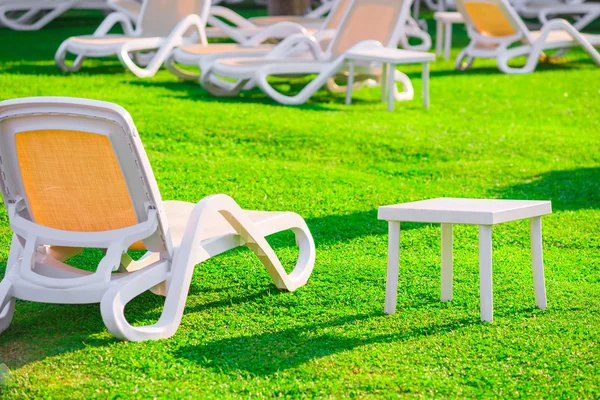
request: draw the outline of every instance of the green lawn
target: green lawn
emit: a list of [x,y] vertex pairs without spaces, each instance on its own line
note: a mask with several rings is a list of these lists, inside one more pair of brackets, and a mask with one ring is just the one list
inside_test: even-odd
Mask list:
[[[476,62],[473,71],[455,72],[451,62],[438,61],[432,68],[430,110],[422,109],[420,68],[406,67],[418,94],[413,102],[398,103],[395,111],[388,114],[376,88],[357,91],[352,107],[343,105],[344,97],[321,91],[306,105],[298,107],[279,106],[256,90],[233,100],[211,97],[196,83],[182,83],[165,71],[144,81],[123,70],[116,59],[87,62],[79,74],[64,75],[53,64],[53,53],[66,36],[91,32],[100,20],[66,18],[39,32],[13,32],[0,28],[0,99],[46,95],[94,98],[119,103],[131,113],[145,145],[164,198],[195,202],[209,194],[226,193],[248,209],[295,211],[306,219],[317,244],[317,262],[309,284],[293,293],[278,292],[254,254],[246,249],[234,251],[196,267],[182,324],[175,336],[163,341],[128,343],[115,340],[103,326],[98,305],[54,305],[19,302],[12,326],[0,336],[0,363],[11,369],[0,386],[0,398],[89,398],[370,397],[438,397],[600,398],[600,71],[583,52],[572,52],[566,65],[542,65],[533,75],[509,76],[498,73],[493,62]],[[543,219],[548,310],[535,309],[529,251],[529,229],[526,221],[502,225],[494,229],[494,279],[495,321],[489,325],[479,322],[477,227],[455,228],[455,297],[451,303],[439,302],[439,225],[403,224],[398,311],[394,316],[383,315],[388,226],[377,220],[377,206],[440,196],[553,200],[554,214]],[[128,305],[127,318],[141,325],[157,320],[163,299],[147,293]],[[296,261],[293,237],[283,234],[270,241],[287,266]],[[11,235],[4,207],[0,213],[0,258],[6,260]],[[88,267],[99,255],[90,251],[73,262]],[[464,30],[457,26],[457,46],[465,44]]]

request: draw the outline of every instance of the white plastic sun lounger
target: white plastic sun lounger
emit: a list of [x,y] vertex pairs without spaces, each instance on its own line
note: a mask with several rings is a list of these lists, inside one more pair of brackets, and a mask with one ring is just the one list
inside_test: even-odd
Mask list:
[[511,3],[519,15],[525,18],[537,18],[540,22],[544,24],[554,17],[561,16],[571,16],[578,17],[573,25],[577,30],[581,30],[600,17],[600,4],[587,2],[584,0],[511,0]]
[[[247,19],[227,8],[222,6],[217,6],[223,2],[212,0],[211,17],[210,21],[216,22],[219,27],[224,28],[227,33],[217,27],[210,28],[206,29],[208,38],[230,38],[230,35],[242,41],[247,38],[258,33],[265,27],[281,22],[293,22],[314,29],[319,29],[323,22],[325,16],[331,9],[335,0],[327,1],[304,16],[282,16],[252,17]],[[135,22],[138,18],[141,11],[141,1],[135,0],[108,0],[110,7],[118,11],[126,13]],[[237,4],[243,0],[234,2],[230,1],[224,3],[229,4]],[[216,17],[229,21],[229,24],[223,22]]]
[[[207,37],[212,38],[230,38],[239,43],[245,43],[264,29],[275,24],[290,23],[297,24],[314,33],[322,28],[326,21],[326,16],[338,7],[335,0],[324,3],[303,17],[291,16],[279,16],[255,17],[247,19],[227,8],[213,5],[208,22],[211,27],[207,29]],[[408,15],[404,34],[400,37],[399,42],[403,48],[422,51],[429,50],[432,44],[431,38],[427,32],[422,30],[414,19]],[[280,29],[279,39],[283,39],[296,32],[286,32]],[[408,37],[418,38],[420,43],[415,45],[409,43]]]
[[[301,104],[307,101],[318,89],[336,77],[346,78],[344,69],[346,64],[345,53],[352,50],[375,48],[384,46],[395,48],[403,32],[410,9],[411,0],[352,0],[335,34],[325,49],[321,45],[315,38],[299,35],[289,37],[278,45],[265,57],[217,60],[209,65],[201,65],[201,84],[210,92],[216,95],[237,95],[242,89],[249,88],[254,82],[268,95],[278,102],[284,104]],[[317,74],[316,78],[311,81],[296,95],[290,96],[277,92],[269,82],[268,76],[303,76]],[[355,82],[381,79],[381,69],[369,64],[355,67]],[[413,99],[414,92],[411,82],[405,74],[395,71],[394,79],[402,83],[404,91],[394,95],[397,100]],[[289,54],[294,48],[304,48],[304,52]],[[233,79],[237,81],[232,83],[221,78]]]
[[[0,125],[1,189],[13,235],[5,276],[0,283],[0,333],[8,328],[13,317],[16,299],[36,302],[70,304],[99,303],[102,317],[107,328],[117,338],[133,341],[167,338],[175,334],[181,321],[195,265],[236,247],[246,246],[256,254],[279,289],[292,291],[306,284],[311,274],[315,259],[315,249],[312,237],[303,219],[296,213],[244,211],[229,196],[217,195],[206,197],[196,204],[177,201],[162,201],[150,164],[130,115],[122,108],[114,104],[84,99],[41,97],[0,102]],[[149,290],[165,295],[164,309],[157,323],[146,326],[133,326],[125,319],[124,308],[132,299]],[[294,270],[288,275],[265,237],[286,230],[293,230],[299,247],[299,256]],[[84,248],[104,249],[105,255],[93,273],[69,266],[63,262]],[[136,262],[127,253],[128,249],[147,250],[146,255]]]
[[[313,35],[323,30],[331,13],[340,8],[345,9],[349,0],[342,0],[340,5],[338,0],[330,0],[325,2],[304,16],[268,16],[254,17],[246,19],[229,8],[217,6],[213,0],[208,22],[209,27],[205,29],[207,38],[231,39],[245,47],[254,47],[262,40],[271,39],[280,40],[297,33],[303,28]],[[420,51],[427,51],[432,47],[432,41],[430,35],[420,28],[417,22],[409,16],[403,35],[400,39],[400,44],[402,48]],[[140,3],[136,0],[109,0],[109,5],[114,9],[129,15],[132,21],[136,20],[141,8]],[[415,38],[419,40],[419,44],[411,44],[408,38]],[[231,46],[226,46],[221,50],[229,54],[231,49],[225,48]],[[238,56],[248,56],[248,49]],[[185,79],[191,79],[191,76],[181,75]],[[182,60],[181,64],[186,64],[186,60]],[[214,45],[213,51],[218,51]]]
[[[131,17],[132,21],[136,21],[141,11],[141,2],[144,0],[108,0],[109,6],[113,9],[117,11],[123,12]],[[220,0],[211,0],[212,5],[217,5],[222,3],[229,4],[238,4],[244,1],[242,0],[228,0],[224,1]],[[266,5],[268,0],[255,0],[256,5]]]
[[[540,31],[529,31],[513,7],[505,0],[457,0],[457,7],[465,19],[471,42],[458,56],[456,62],[456,68],[469,68],[475,58],[495,58],[501,71],[507,73],[529,73],[535,70],[540,58],[545,50],[561,50],[560,55],[573,47],[582,47],[600,66],[600,55],[594,47],[600,45],[600,35],[589,35],[580,33],[575,27],[564,20],[560,19],[551,20],[544,24]],[[523,55],[528,59],[523,67],[511,67],[507,64],[510,60]]]
[[5,26],[13,30],[32,31],[41,29],[67,11],[71,9],[91,9],[108,10],[107,0],[0,0],[0,26]]
[[[138,24],[134,30],[128,15],[117,12],[110,14],[102,23],[93,35],[72,37],[64,41],[59,48],[55,56],[55,60],[60,69],[66,72],[74,72],[79,70],[83,61],[87,57],[104,57],[117,55],[123,65],[140,78],[153,76],[169,56],[173,48],[186,44],[200,42],[207,45],[204,29],[210,7],[210,0],[177,0],[177,8],[167,1],[159,0],[146,0],[143,4]],[[147,55],[152,53],[145,67],[141,67],[131,58],[131,54],[140,55]],[[119,22],[126,34],[109,34],[110,29]],[[68,53],[74,54],[76,58],[72,65],[66,65],[66,57]]]
[[[304,27],[294,22],[283,21],[266,27],[255,36],[241,44],[233,43],[213,43],[206,45],[199,44],[183,46],[173,50],[169,59],[165,64],[166,68],[180,78],[188,80],[196,80],[200,79],[200,74],[191,72],[187,69],[181,68],[177,65],[196,66],[210,64],[218,59],[245,57],[261,57],[266,55],[274,49],[275,45],[266,42],[270,39],[280,37],[282,29],[288,34],[294,33],[308,35],[309,31]],[[350,0],[334,0],[334,5],[324,23],[314,35],[318,42],[331,40],[349,4]]]

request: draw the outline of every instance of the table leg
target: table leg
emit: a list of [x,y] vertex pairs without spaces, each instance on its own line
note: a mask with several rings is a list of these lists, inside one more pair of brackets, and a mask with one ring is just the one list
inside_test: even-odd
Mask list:
[[388,241],[388,263],[386,289],[386,295],[384,311],[387,314],[392,314],[396,312],[397,294],[398,284],[399,262],[400,229],[400,222],[394,221],[389,221],[388,234],[389,234]]
[[442,52],[443,36],[444,28],[444,24],[441,20],[437,20],[436,25],[436,56],[441,56]]
[[453,224],[441,224],[441,266],[442,264],[441,273],[441,301],[443,302],[452,300],[453,292]]
[[424,106],[425,108],[429,108],[430,104],[429,97],[429,78],[430,74],[429,69],[429,63],[427,62],[423,64],[422,76],[423,88],[423,96]]
[[537,307],[544,310],[547,306],[547,300],[545,284],[544,269],[542,243],[542,230],[541,217],[530,218],[531,240],[532,268],[534,283],[534,289]]
[[452,41],[452,23],[446,23],[445,25],[444,46],[445,44],[444,53],[444,60],[448,60],[450,58],[450,54]]
[[348,70],[347,89],[345,103],[346,105],[350,105],[351,103],[352,92],[353,88],[354,78],[354,61],[349,59],[348,64]]
[[489,225],[479,225],[479,258],[480,280],[480,303],[481,321],[490,322],[493,320],[493,303],[492,280],[492,227]]
[[382,102],[386,100],[387,79],[388,64],[384,63],[382,65],[381,86],[381,100]]
[[388,111],[393,111],[394,107],[396,86],[395,77],[396,65],[394,64],[389,64],[388,67],[388,86],[389,84],[388,93]]

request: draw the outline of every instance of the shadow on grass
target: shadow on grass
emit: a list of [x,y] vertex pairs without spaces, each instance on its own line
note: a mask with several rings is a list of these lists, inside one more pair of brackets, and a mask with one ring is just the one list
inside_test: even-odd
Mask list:
[[[9,329],[0,335],[0,363],[6,364],[9,368],[14,369],[45,358],[79,350],[88,347],[103,347],[118,341],[107,332],[101,316],[98,304],[84,305],[60,305],[48,304],[38,305],[34,311],[29,311],[24,315],[22,310],[23,302],[17,301],[15,319]],[[271,286],[247,295],[230,297],[225,293],[230,289],[195,289],[195,294],[210,291],[222,292],[217,300],[185,307],[185,314],[204,312],[213,308],[227,308],[244,303],[257,301],[268,296],[275,296],[284,293]],[[126,308],[126,316],[132,325],[146,325],[154,323],[160,316],[163,310],[164,298],[147,292],[133,300]],[[104,337],[96,337],[100,334]]]
[[[53,64],[21,63],[2,67],[2,72],[17,75],[24,75],[37,76],[41,75],[67,77],[75,76],[80,77],[104,75],[120,75],[126,73],[130,73],[117,61],[111,60],[104,63],[100,63],[96,62],[92,65],[82,67],[81,71],[74,73],[66,73],[60,70],[59,67]],[[131,74],[131,78],[134,80],[135,76]]]
[[[218,299],[204,303],[191,305],[187,304],[185,308],[184,319],[186,314],[202,313],[210,310],[235,306],[247,303],[257,302],[267,297],[272,297],[287,293],[287,292],[279,290],[273,284],[269,283],[266,288],[260,288],[255,292],[250,291],[246,294],[238,296],[229,296],[228,293],[234,290],[230,285],[225,288],[216,289],[192,288],[190,290],[189,296],[195,296],[203,293],[214,292],[219,292]],[[156,322],[160,317],[163,309],[164,301],[164,297],[159,296],[146,292],[127,305],[126,312],[126,319],[133,325],[147,325]]]
[[269,376],[301,365],[307,362],[373,344],[399,342],[447,332],[477,323],[477,319],[464,319],[445,324],[435,324],[423,326],[416,326],[409,329],[399,329],[393,333],[379,335],[373,334],[373,330],[360,324],[378,318],[389,318],[380,313],[375,313],[346,316],[330,321],[255,335],[230,338],[209,342],[205,344],[185,346],[174,351],[175,356],[190,360],[202,366],[221,372],[237,374],[242,371],[259,376]]
[[[358,212],[347,214],[326,216],[317,218],[307,219],[307,223],[315,240],[316,245],[331,244],[349,241],[358,238],[368,236],[387,235],[388,230],[388,226],[386,221],[377,220],[378,209],[368,211]],[[429,224],[402,222],[402,231],[423,228]]]
[[[80,349],[87,346],[104,346],[116,340],[109,337],[95,340],[94,336],[99,333],[106,333],[98,305],[64,305],[44,304],[32,305],[23,310],[24,302],[18,301],[14,320],[10,328],[0,336],[0,360],[13,368],[53,355]],[[386,223],[377,220],[377,209],[345,215],[335,215],[312,219],[307,221],[318,245],[338,243],[369,235],[382,235],[386,233]],[[238,296],[227,295],[232,291],[231,285],[221,288],[205,288],[193,284],[190,288],[190,297],[208,293],[216,293],[216,299],[205,303],[188,304],[185,313],[199,313],[218,308],[226,308],[245,303],[258,301],[270,296],[279,296],[286,292],[278,291],[265,273],[265,286]],[[150,324],[159,319],[165,299],[145,292],[126,306],[126,315],[131,324]],[[275,250],[294,246],[293,235],[289,237],[270,239]],[[425,225],[421,224],[408,224],[402,229],[414,229]],[[35,343],[24,349],[23,343]],[[95,256],[102,258],[101,252],[96,252]],[[86,264],[89,258],[85,258],[80,264]],[[426,304],[434,300],[429,298]]]
[[529,181],[505,188],[499,189],[498,194],[503,198],[527,199],[544,200],[551,200],[553,209],[563,211],[567,210],[596,209],[600,209],[600,167],[593,168],[583,168],[571,170],[552,171],[536,176],[532,177]]
[[[442,77],[470,76],[493,75],[510,77],[511,76],[500,71],[494,61],[492,66],[487,60],[485,65],[479,67],[476,60],[472,68],[465,70],[457,70],[453,68],[440,70],[432,70],[430,73],[431,78]],[[554,72],[576,70],[580,69],[584,66],[591,66],[595,65],[592,59],[577,58],[571,61],[566,57],[567,62],[555,64],[540,62],[533,73]],[[511,67],[518,68],[524,66],[526,62],[516,62],[510,64]],[[406,74],[412,79],[420,78],[421,74],[416,72]]]
[[[219,97],[211,95],[197,83],[187,81],[165,82],[146,80],[128,82],[131,84],[152,88],[162,88],[171,91],[181,98],[205,102],[246,104],[250,103],[257,104],[262,104],[280,107],[292,107],[300,109],[317,111],[340,112],[352,111],[352,107],[342,108],[336,107],[345,104],[345,94],[337,93],[331,93],[323,89],[316,92],[306,103],[298,105],[287,105],[281,104],[272,99],[257,88],[247,91],[243,91],[239,95],[230,97]],[[299,80],[295,80],[290,82],[277,82],[272,85],[284,95],[292,96],[296,94],[305,87],[308,81]],[[356,98],[352,98],[352,104],[375,104],[380,101],[373,101]],[[329,106],[333,104],[337,106],[334,108]]]
[[105,346],[116,340],[112,338],[96,337],[96,335],[105,331],[98,305],[61,305],[49,304],[37,305],[24,312],[22,301],[17,301],[15,319],[7,331],[0,334],[0,363],[6,364],[9,368],[14,369],[45,358],[65,353],[76,351],[89,346],[96,347]]

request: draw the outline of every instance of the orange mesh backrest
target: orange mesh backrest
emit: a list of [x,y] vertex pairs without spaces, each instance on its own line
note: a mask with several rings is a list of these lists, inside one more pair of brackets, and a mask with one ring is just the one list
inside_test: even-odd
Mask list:
[[486,35],[496,37],[515,35],[517,32],[512,24],[505,14],[497,5],[488,3],[466,2],[464,6],[467,13],[475,26],[476,30],[483,35]]
[[351,0],[339,0],[338,4],[337,4],[333,10],[331,10],[331,14],[328,16],[326,29],[337,29],[349,5]]
[[146,0],[147,2],[141,22],[142,31],[142,35],[146,37],[151,36],[165,37],[169,35],[180,20],[189,15],[201,13],[203,3],[210,0]]
[[332,47],[332,53],[336,55],[341,54],[360,41],[373,40],[381,42],[384,46],[388,45],[397,26],[403,0],[355,0],[350,10],[348,15],[339,29],[339,32]]
[[120,166],[108,137],[103,135],[67,130],[38,130],[34,131],[21,132],[15,135],[16,149],[24,187],[30,210],[34,222],[55,229],[79,232],[96,232],[128,227],[138,223],[131,198]]

